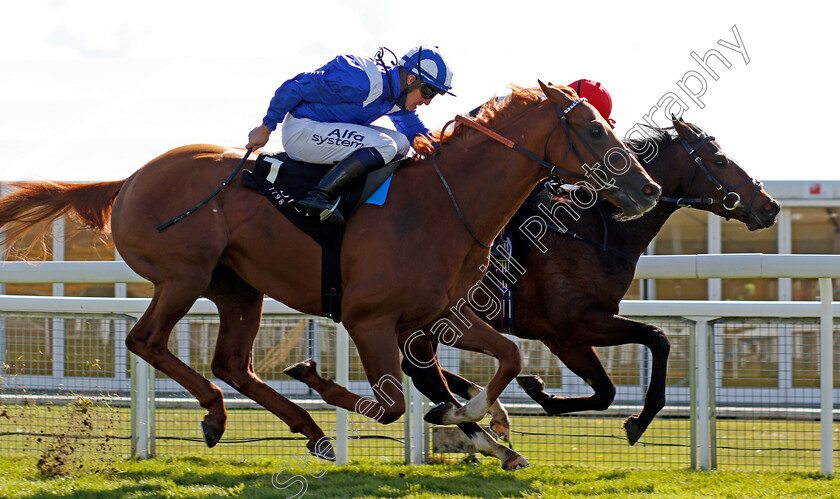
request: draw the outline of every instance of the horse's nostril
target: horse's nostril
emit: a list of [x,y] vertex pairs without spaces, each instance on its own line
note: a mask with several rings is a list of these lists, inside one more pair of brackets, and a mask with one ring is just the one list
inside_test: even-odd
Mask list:
[[660,188],[655,184],[649,183],[642,187],[642,192],[645,196],[652,197],[658,196],[660,192]]
[[771,213],[775,211],[777,206],[775,203],[771,202],[767,202],[762,207],[765,212]]

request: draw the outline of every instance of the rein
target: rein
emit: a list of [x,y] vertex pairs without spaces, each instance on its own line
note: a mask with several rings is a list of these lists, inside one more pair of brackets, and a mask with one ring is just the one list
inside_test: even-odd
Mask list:
[[[681,144],[689,155],[693,158],[695,165],[694,175],[689,183],[689,190],[696,176],[697,168],[703,171],[709,181],[714,185],[716,189],[724,194],[722,198],[716,199],[711,197],[705,198],[676,198],[664,196],[660,196],[660,200],[674,203],[681,207],[691,208],[695,204],[702,204],[711,205],[720,204],[727,212],[725,217],[727,221],[731,218],[731,212],[741,206],[747,217],[753,216],[751,207],[756,195],[763,187],[763,183],[752,178],[729,188],[715,176],[696,152],[707,143],[715,140],[714,136],[705,135],[693,148],[685,139],[680,138]],[[746,184],[754,185],[752,197],[746,205],[742,205],[740,195],[734,190]]]
[[[580,180],[586,180],[585,176],[578,173],[569,171],[552,164],[545,159],[541,158],[507,138],[462,115],[458,115],[453,119],[446,123],[442,129],[444,130],[453,122],[463,124],[480,132],[507,147],[514,150],[535,161],[542,166],[548,169],[551,176],[564,176]],[[586,101],[586,98],[579,98],[565,109],[561,109],[559,105],[553,103],[557,111],[560,120],[558,124],[548,135],[544,149],[544,153],[547,157],[547,145],[552,135],[561,123],[564,130],[569,138],[570,150],[574,151],[582,163],[586,164],[584,159],[574,146],[566,118],[567,113],[580,103]],[[457,202],[451,189],[439,168],[436,162],[437,150],[432,156],[432,163],[447,192],[462,223],[475,241],[484,248],[489,249],[492,245],[486,244],[477,237],[466,220]],[[597,156],[584,140],[584,144],[593,156]],[[571,132],[580,139],[580,135],[572,128]],[[606,187],[615,187],[613,184]]]
[[491,248],[491,246],[484,243],[475,235],[465,218],[460,208],[448,183],[445,179],[436,162],[436,152],[432,157],[432,162],[435,169],[445,188],[462,223],[475,241],[481,246],[487,249]]
[[[505,146],[518,152],[535,161],[542,166],[548,169],[551,176],[564,176],[580,180],[586,180],[585,176],[578,173],[562,169],[550,163],[545,159],[539,157],[510,140],[491,130],[469,118],[458,114],[453,121],[467,126],[482,133]],[[569,129],[566,117],[567,113],[577,105],[582,102],[587,101],[587,98],[579,98],[565,109],[561,109],[555,102],[554,105],[558,113],[559,118],[565,132],[569,135]],[[570,150],[574,151],[584,165],[585,161],[580,154],[574,147],[573,141],[569,140],[570,144]],[[551,135],[557,127],[554,128],[546,140],[546,148]],[[575,131],[575,136],[580,137]]]
[[235,168],[224,182],[208,197],[193,207],[186,210],[177,216],[162,224],[157,227],[159,233],[184,219],[213,198],[223,189],[224,189],[240,170],[251,153],[254,148],[249,148],[244,155]]
[[616,250],[608,246],[608,231],[605,217],[599,205],[595,204],[601,218],[603,234],[603,242],[600,243],[584,237],[572,231],[544,221],[541,217],[536,220],[538,224],[546,228],[561,234],[566,235],[612,255],[620,258],[635,265],[638,261],[638,259],[624,253]]

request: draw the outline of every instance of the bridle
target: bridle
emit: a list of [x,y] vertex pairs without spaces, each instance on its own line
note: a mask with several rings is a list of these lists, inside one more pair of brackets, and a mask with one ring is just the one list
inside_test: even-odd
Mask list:
[[[695,205],[711,205],[720,204],[726,211],[725,219],[730,220],[732,211],[741,207],[746,217],[754,217],[752,207],[757,195],[764,187],[763,183],[751,177],[747,180],[732,187],[728,186],[716,176],[696,152],[707,143],[715,140],[715,136],[703,135],[693,148],[684,138],[680,137],[682,146],[695,162],[694,172],[686,190],[690,191],[698,169],[700,169],[717,190],[723,193],[723,197],[718,199],[712,198],[686,198],[682,197],[676,198],[664,196],[660,196],[660,201],[672,202],[681,207],[691,208]],[[751,198],[746,205],[742,204],[740,195],[735,191],[739,188],[750,183],[754,186]]]
[[[597,154],[575,129],[568,124],[567,115],[575,106],[588,100],[585,98],[579,98],[563,109],[557,103],[552,101],[559,118],[558,124],[552,129],[546,139],[542,158],[495,132],[467,117],[458,115],[444,126],[444,130],[453,122],[466,125],[486,135],[492,139],[520,153],[548,169],[550,176],[564,177],[582,180],[586,180],[586,176],[581,174],[563,169],[551,163],[548,159],[548,144],[555,131],[561,127],[569,139],[569,151],[573,151],[583,165],[587,163],[575,146],[571,136],[573,134],[583,143],[587,150],[593,157],[598,158]],[[451,189],[438,167],[436,158],[439,148],[432,156],[432,163],[448,194],[462,223],[475,241],[484,248],[491,248],[491,245],[485,244],[474,234],[462,213]],[[611,188],[620,188],[611,182],[602,187]],[[629,149],[623,149],[623,153],[628,155],[632,154]]]
[[[470,127],[484,134],[509,148],[513,149],[538,163],[549,170],[549,176],[564,177],[579,180],[586,180],[587,176],[563,169],[551,163],[548,159],[548,145],[552,136],[557,129],[562,128],[569,140],[569,151],[574,152],[581,163],[586,165],[586,161],[576,147],[572,135],[576,137],[593,157],[597,158],[598,154],[593,149],[583,138],[574,127],[570,127],[567,118],[568,113],[580,103],[589,101],[585,98],[579,98],[564,109],[558,104],[552,101],[559,118],[558,124],[553,128],[547,137],[544,145],[542,158],[523,148],[511,140],[504,137],[469,118],[461,115],[456,116],[453,121]],[[602,187],[609,188],[620,188],[615,184],[611,182]],[[619,151],[628,156],[632,155],[631,151],[626,148]],[[450,124],[448,122],[444,129]]]

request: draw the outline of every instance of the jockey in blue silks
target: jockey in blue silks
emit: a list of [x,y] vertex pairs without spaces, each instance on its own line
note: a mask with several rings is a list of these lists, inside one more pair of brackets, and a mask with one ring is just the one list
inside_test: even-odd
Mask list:
[[[419,105],[428,105],[435,96],[451,92],[452,71],[436,48],[419,46],[403,56],[396,66],[389,67],[382,61],[382,50],[375,59],[349,55],[337,57],[317,70],[300,74],[282,84],[275,93],[262,124],[249,133],[248,149],[263,147],[278,124],[282,123],[282,137],[284,150],[292,159],[319,164],[337,163],[296,207],[314,216],[331,209],[333,201],[342,189],[398,157],[406,155],[416,137],[429,132],[415,111]],[[370,124],[385,114],[390,118],[397,131]],[[343,225],[343,217],[334,210],[329,221]]]

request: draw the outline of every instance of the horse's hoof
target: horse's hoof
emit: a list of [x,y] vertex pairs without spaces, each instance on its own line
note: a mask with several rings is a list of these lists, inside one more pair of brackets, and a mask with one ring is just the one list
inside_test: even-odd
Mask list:
[[301,380],[305,374],[311,370],[315,370],[316,364],[311,358],[286,368],[281,372],[297,380]]
[[543,391],[545,384],[540,376],[530,375],[520,375],[522,376],[517,376],[516,380],[520,387],[526,392],[535,391]]
[[528,467],[530,464],[525,458],[518,454],[514,454],[516,455],[502,463],[502,469],[509,471],[514,471]]
[[209,415],[204,417],[201,423],[202,430],[207,446],[210,448],[214,447],[220,440],[225,430],[224,426],[220,427],[214,423],[213,423]]
[[312,455],[329,462],[336,462],[336,455],[332,445],[327,436],[325,436],[313,441],[308,442],[306,446]]
[[631,446],[638,442],[644,432],[644,431],[638,423],[638,418],[631,417],[624,423],[624,428],[628,441]]
[[510,442],[510,437],[511,431],[510,426],[506,422],[500,421],[491,421],[490,426],[490,430],[504,442]]
[[438,404],[425,414],[424,419],[427,422],[433,424],[440,425],[444,424],[443,419],[446,413],[451,410],[455,408],[454,404],[450,402],[443,402]]

